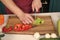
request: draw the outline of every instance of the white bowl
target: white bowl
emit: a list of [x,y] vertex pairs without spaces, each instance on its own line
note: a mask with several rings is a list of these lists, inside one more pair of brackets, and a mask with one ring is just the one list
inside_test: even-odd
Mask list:
[[8,15],[4,15],[4,23],[1,25],[0,26],[2,29],[5,25],[6,26],[8,19]]

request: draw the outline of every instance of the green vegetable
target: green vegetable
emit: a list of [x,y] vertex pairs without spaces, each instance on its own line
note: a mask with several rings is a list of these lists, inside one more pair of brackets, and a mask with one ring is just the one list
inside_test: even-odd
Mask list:
[[58,34],[60,37],[60,20],[59,19],[57,24],[58,26]]
[[33,25],[39,25],[44,23],[44,20],[43,20],[39,18],[35,19],[35,21],[33,23]]
[[60,40],[60,38],[40,38],[42,39],[38,39],[41,40]]

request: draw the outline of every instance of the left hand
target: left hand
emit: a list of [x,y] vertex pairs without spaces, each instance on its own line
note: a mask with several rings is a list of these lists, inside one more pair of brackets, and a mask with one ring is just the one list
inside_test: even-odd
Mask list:
[[37,13],[42,6],[41,0],[33,0],[32,4],[32,8],[33,12],[35,8]]

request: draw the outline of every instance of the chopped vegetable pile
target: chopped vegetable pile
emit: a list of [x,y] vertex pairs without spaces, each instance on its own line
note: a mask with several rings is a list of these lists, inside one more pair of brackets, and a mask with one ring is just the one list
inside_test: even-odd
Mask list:
[[3,27],[2,31],[5,32],[16,31],[16,32],[21,31],[29,30],[32,26],[33,25],[25,24],[15,24],[14,27],[7,25],[9,26]]

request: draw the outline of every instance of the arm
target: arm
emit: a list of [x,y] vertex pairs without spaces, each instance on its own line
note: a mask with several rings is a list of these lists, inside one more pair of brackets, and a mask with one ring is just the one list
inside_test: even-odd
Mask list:
[[14,0],[1,0],[2,3],[12,12],[17,15],[23,12],[22,11],[18,6],[14,5],[16,4],[12,1]]
[[32,8],[33,12],[35,8],[37,13],[42,6],[41,0],[33,0],[32,4]]
[[12,12],[16,15],[17,15],[17,16],[20,20],[21,21],[25,24],[27,24],[32,23],[33,19],[29,14],[25,14],[13,1],[14,0],[1,0],[2,3]]

